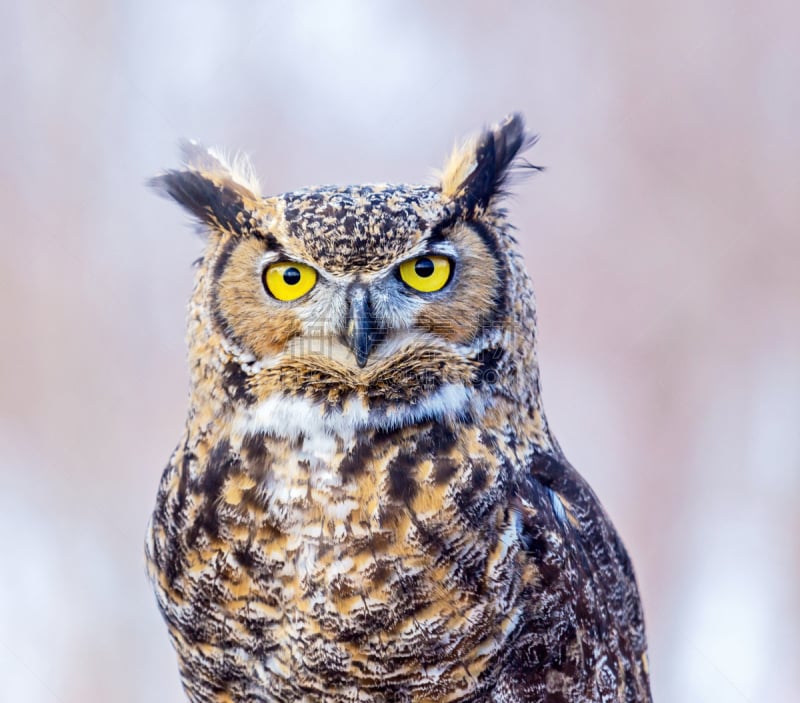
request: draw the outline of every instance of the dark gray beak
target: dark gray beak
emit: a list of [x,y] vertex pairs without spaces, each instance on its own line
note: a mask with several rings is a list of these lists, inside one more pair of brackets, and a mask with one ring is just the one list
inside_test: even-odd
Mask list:
[[360,368],[364,367],[374,346],[382,340],[385,335],[385,331],[378,323],[373,315],[368,292],[365,288],[358,286],[351,290],[349,309],[348,324],[346,332],[346,341],[353,352]]

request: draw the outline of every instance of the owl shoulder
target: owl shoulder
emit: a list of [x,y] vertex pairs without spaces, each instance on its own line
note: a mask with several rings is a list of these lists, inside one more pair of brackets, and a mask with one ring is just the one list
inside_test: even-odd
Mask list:
[[623,543],[597,496],[582,476],[571,465],[559,450],[555,453],[538,453],[533,456],[518,487],[517,501],[524,507],[522,511],[521,539],[530,558],[540,563],[558,565],[557,576],[561,580],[567,574],[575,589],[590,584],[598,603],[607,608],[615,620],[635,629],[642,628],[642,616],[639,603],[638,588],[631,560]]

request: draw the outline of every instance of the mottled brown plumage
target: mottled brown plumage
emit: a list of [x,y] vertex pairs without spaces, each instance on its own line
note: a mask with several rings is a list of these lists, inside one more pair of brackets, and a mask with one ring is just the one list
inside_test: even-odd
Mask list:
[[[519,152],[530,143],[519,116],[512,116],[456,151],[435,186],[322,187],[263,199],[246,162],[229,164],[216,152],[187,145],[185,169],[161,175],[155,183],[206,225],[209,243],[197,273],[188,332],[192,386],[187,428],[163,475],[147,541],[148,567],[177,655],[189,700],[219,703],[275,701],[449,701],[650,702],[644,629],[636,583],[626,551],[594,494],[564,458],[547,425],[540,399],[533,293],[500,205],[504,183]],[[317,275],[311,291],[287,303],[270,292],[263,272],[277,262],[294,262]],[[403,261],[422,261],[421,275],[430,276],[431,257],[447,261],[449,276],[441,289],[423,293],[409,285],[398,267]]]

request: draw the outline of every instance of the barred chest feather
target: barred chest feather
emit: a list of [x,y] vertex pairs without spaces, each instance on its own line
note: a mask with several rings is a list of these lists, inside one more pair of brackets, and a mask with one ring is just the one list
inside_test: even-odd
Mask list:
[[[365,427],[364,409],[353,405],[325,418],[311,404],[282,402],[234,417],[230,436],[195,433],[178,449],[165,476],[151,530],[150,545],[161,605],[180,656],[188,688],[201,679],[226,680],[235,701],[344,700],[462,700],[480,689],[482,672],[491,664],[522,617],[521,585],[531,579],[519,557],[520,514],[509,508],[518,462],[515,443],[506,440],[507,427],[492,428],[488,412],[480,424],[427,422],[399,429]],[[198,669],[213,671],[213,677],[186,676]]]

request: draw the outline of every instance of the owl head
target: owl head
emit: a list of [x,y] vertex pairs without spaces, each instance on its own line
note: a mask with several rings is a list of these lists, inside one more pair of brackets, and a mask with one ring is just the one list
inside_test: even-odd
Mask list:
[[291,408],[293,402],[312,403],[329,419],[347,411],[366,423],[387,428],[434,418],[453,422],[483,410],[499,397],[530,404],[530,389],[537,387],[533,296],[501,206],[510,175],[520,166],[517,156],[532,143],[520,115],[512,115],[456,149],[433,185],[394,185],[324,186],[264,197],[249,163],[191,143],[183,145],[185,167],[155,177],[153,184],[188,210],[200,223],[208,236],[190,309],[189,344],[195,392],[205,387],[221,408]]

